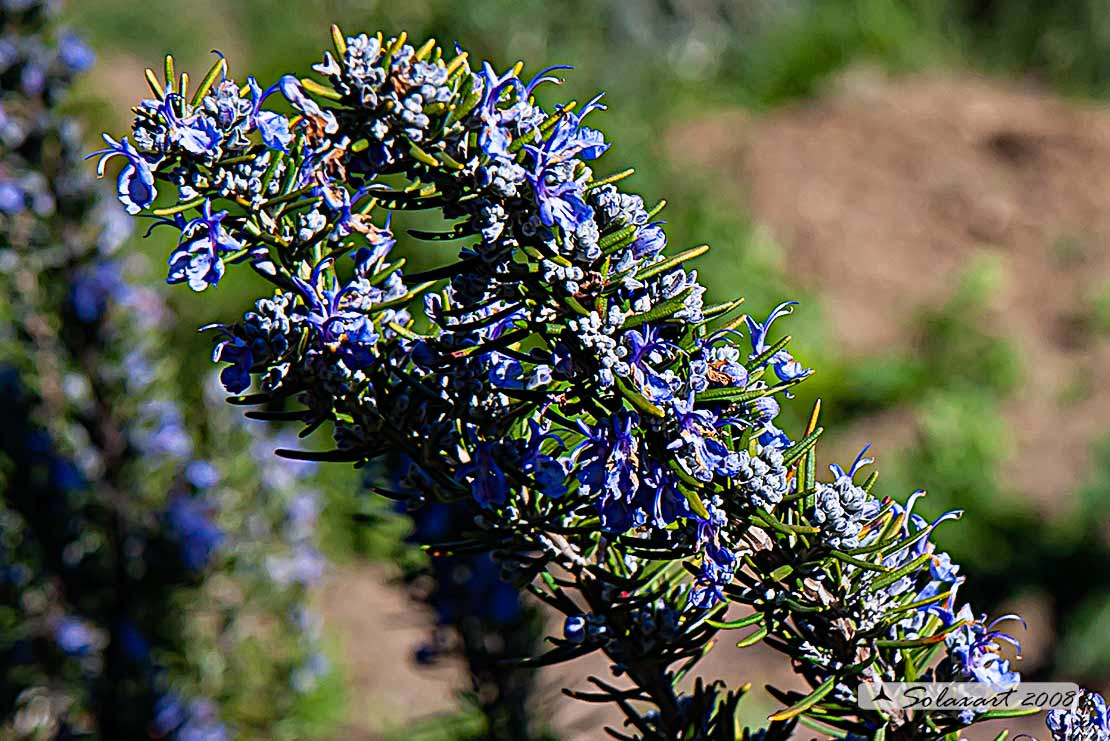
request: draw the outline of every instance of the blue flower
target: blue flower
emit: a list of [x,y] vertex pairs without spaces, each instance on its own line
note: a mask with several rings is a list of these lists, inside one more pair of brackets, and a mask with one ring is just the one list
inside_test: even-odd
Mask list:
[[224,329],[224,338],[215,346],[212,356],[212,362],[226,362],[232,364],[221,370],[219,378],[226,391],[237,394],[247,389],[251,384],[251,369],[254,364],[254,357],[251,349],[247,342]]
[[338,123],[332,111],[321,109],[319,105],[305,94],[297,78],[288,74],[281,77],[277,85],[282,94],[297,111],[303,114],[305,124],[309,127],[310,134],[315,138],[327,134],[335,134],[338,130]]
[[[793,312],[793,306],[797,305],[798,301],[788,301],[780,304],[772,311],[763,323],[758,323],[749,316],[745,320],[749,330],[752,347],[751,359],[756,357],[768,350],[767,335],[774,321],[779,318]],[[780,380],[784,382],[801,379],[812,373],[812,369],[806,369],[799,363],[785,350],[780,350],[772,355],[766,362],[770,365]]]
[[650,459],[644,468],[642,485],[637,493],[639,508],[644,511],[650,510],[652,524],[658,528],[665,528],[680,517],[691,517],[693,513],[685,496],[679,488],[675,474],[665,466]]
[[253,102],[251,125],[259,131],[263,144],[268,148],[284,152],[288,152],[288,146],[293,139],[288,118],[275,112],[261,110],[261,106],[267,97],[280,89],[282,83],[278,83],[263,91],[253,76],[248,76],[247,80]]
[[666,449],[678,451],[678,460],[685,470],[700,481],[710,482],[715,475],[732,476],[740,471],[741,462],[738,454],[728,449],[718,438],[717,430],[721,425],[715,414],[707,410],[694,408],[694,399],[692,393],[688,400],[673,399],[672,404],[678,423],[679,438],[669,443]]
[[559,118],[548,137],[540,146],[526,145],[525,149],[534,157],[536,161],[546,167],[559,163],[567,162],[573,159],[588,160],[596,159],[608,149],[610,145],[604,141],[604,135],[600,131],[581,126],[586,115],[595,110],[606,110],[599,101],[603,94],[599,94],[586,105],[580,113],[565,111],[556,114]]
[[82,72],[88,70],[95,62],[95,55],[89,47],[77,36],[70,32],[65,32],[58,38],[58,50],[60,59],[74,72]]
[[667,241],[666,234],[662,228],[663,222],[654,222],[641,227],[636,233],[635,238],[630,247],[633,258],[637,260],[650,259],[659,253],[666,247]]
[[561,497],[566,491],[566,471],[562,462],[557,458],[541,452],[541,447],[545,441],[553,440],[560,450],[565,449],[565,445],[560,437],[552,432],[545,432],[536,420],[528,420],[530,435],[522,455],[521,464],[523,472],[532,477],[544,495],[553,499]]
[[197,112],[179,119],[174,110],[174,101],[181,101],[182,108],[186,105],[182,97],[174,93],[165,95],[161,108],[162,113],[169,129],[169,140],[193,155],[215,155],[222,140],[216,121],[202,111]]
[[674,344],[662,339],[658,331],[649,326],[645,326],[642,333],[636,329],[629,330],[624,337],[629,353],[627,359],[632,377],[636,387],[646,398],[655,403],[670,401],[674,396],[671,380],[656,372],[648,362],[661,363],[664,359],[663,353],[676,349]]
[[[510,127],[518,128],[532,123],[528,114],[531,109],[530,98],[534,89],[544,82],[561,82],[558,78],[547,75],[551,71],[571,68],[562,64],[542,69],[526,86],[517,76],[514,70],[510,70],[503,76],[498,76],[490,64],[486,62],[480,75],[483,85],[483,98],[475,113],[481,123],[478,138],[478,143],[483,152],[494,159],[511,159],[512,153],[508,150],[515,134]],[[515,101],[507,110],[498,107],[508,91],[515,91]]]
[[470,483],[472,494],[480,506],[487,508],[506,502],[508,491],[508,483],[504,473],[494,457],[494,452],[500,445],[494,441],[479,442],[474,450],[471,462],[458,468],[456,472],[456,479],[462,481],[472,479]]
[[968,681],[974,681],[986,684],[999,692],[1016,685],[1020,680],[1020,673],[1010,670],[1009,661],[1000,657],[1001,643],[1008,643],[1020,651],[1020,643],[1010,635],[993,629],[1001,622],[1016,621],[1026,625],[1018,615],[1006,615],[984,625],[985,617],[972,621],[970,613],[966,608],[962,617],[969,620],[968,624],[963,625],[947,635],[945,641],[951,666],[956,675]]
[[151,205],[157,195],[152,171],[148,162],[124,136],[118,143],[109,134],[102,134],[104,141],[109,145],[107,148],[90,153],[86,159],[96,156],[100,157],[96,166],[98,177],[103,177],[105,166],[108,160],[115,156],[123,156],[127,161],[117,177],[117,190],[119,199],[129,213],[134,215]]
[[200,292],[211,286],[217,285],[225,270],[221,255],[241,250],[243,243],[228,233],[221,223],[228,211],[211,212],[211,200],[205,200],[202,215],[187,222],[182,230],[178,245],[170,256],[167,283],[174,284],[186,282],[193,291]]
[[571,615],[566,618],[564,622],[564,638],[572,643],[581,644],[586,640],[587,622],[586,616],[582,615]]
[[596,429],[591,429],[579,420],[578,425],[585,439],[574,452],[572,459],[577,470],[576,475],[584,496],[595,498],[604,529],[614,532],[624,532],[635,524],[637,520],[647,520],[643,512],[639,518],[634,515],[634,500],[640,488],[640,480],[637,461],[638,440],[632,433],[639,421],[638,415],[632,412],[620,412],[610,418],[599,421]]
[[688,594],[688,602],[691,606],[701,609],[708,609],[727,599],[722,589],[732,582],[735,571],[736,555],[725,548],[707,544],[702,555],[702,560],[693,586]]
[[1105,701],[1099,693],[1081,690],[1075,709],[1057,709],[1049,711],[1046,718],[1046,724],[1052,734],[1053,741],[1110,741],[1110,718]]
[[309,309],[308,323],[316,329],[319,343],[323,348],[338,355],[350,370],[362,370],[376,361],[373,348],[380,337],[368,315],[351,308],[352,302],[359,299],[364,286],[357,278],[341,289],[333,278],[331,288],[320,290],[316,288],[321,279],[322,271],[332,263],[330,257],[317,264],[308,283],[295,276],[293,281]]
[[57,620],[54,629],[54,638],[60,649],[68,655],[76,657],[84,657],[89,655],[92,651],[96,642],[96,636],[90,624],[78,618],[70,616],[65,616]]
[[536,197],[540,219],[545,226],[557,225],[568,233],[575,233],[578,227],[593,218],[593,210],[585,201],[583,187],[567,173],[561,172],[556,168],[537,163],[535,169],[526,176],[532,185]]
[[179,543],[182,563],[189,571],[199,571],[208,564],[216,550],[223,540],[224,534],[212,520],[212,508],[203,499],[182,495],[175,495],[170,501],[165,512],[166,521]]
[[593,209],[586,203],[584,188],[574,177],[574,158],[594,159],[609,147],[599,131],[581,127],[581,121],[590,111],[605,108],[598,103],[599,96],[587,105],[580,115],[564,111],[548,138],[538,147],[530,145],[524,147],[534,158],[534,167],[527,175],[535,193],[541,222],[548,227],[557,224],[567,233],[575,233],[577,228],[593,218]]

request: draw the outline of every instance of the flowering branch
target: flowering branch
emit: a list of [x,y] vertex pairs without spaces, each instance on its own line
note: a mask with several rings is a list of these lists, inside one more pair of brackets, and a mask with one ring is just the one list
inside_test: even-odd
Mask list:
[[[201,292],[218,285],[228,264],[245,264],[275,287],[240,322],[213,327],[224,385],[236,404],[277,404],[309,430],[331,423],[337,447],[328,452],[285,451],[287,457],[357,463],[403,455],[414,463],[406,492],[381,491],[412,503],[472,500],[482,511],[434,547],[441,554],[491,553],[505,576],[565,616],[565,629],[548,652],[524,662],[536,667],[602,651],[631,686],[622,689],[595,678],[596,692],[572,692],[582,700],[615,703],[626,715],[625,729],[606,729],[614,738],[677,739],[787,738],[800,723],[838,735],[879,739],[955,739],[964,727],[993,714],[863,710],[853,702],[856,684],[929,677],[1010,685],[1019,678],[998,651],[1014,639],[957,599],[959,569],[929,541],[935,528],[958,512],[928,522],[911,512],[918,493],[905,504],[873,494],[875,474],[863,480],[864,457],[820,482],[816,474],[819,408],[805,429],[792,434],[776,425],[781,400],[810,374],[774,330],[795,304],[784,302],[764,319],[734,316],[740,301],[706,306],[697,273],[685,267],[704,247],[668,255],[659,210],[619,188],[632,170],[597,176],[593,169],[611,145],[592,124],[604,107],[601,97],[544,108],[534,97],[563,67],[521,77],[523,67],[472,69],[467,53],[375,35],[348,36],[332,27],[334,47],[305,79],[287,75],[270,87],[230,80],[222,56],[193,91],[167,58],[164,79],[147,70],[153,97],[138,105],[130,140],[106,137],[99,167],[117,156],[124,162],[116,183],[123,205],[177,231],[167,279]],[[743,630],[740,646],[763,642],[787,655],[810,691],[773,693],[784,704],[762,731],[737,730],[734,710],[746,689],[697,682],[691,692],[679,687],[722,630]],[[463,241],[456,261],[420,274],[392,255],[394,223],[419,210],[438,212],[448,223],[441,231],[408,230],[418,241]]]

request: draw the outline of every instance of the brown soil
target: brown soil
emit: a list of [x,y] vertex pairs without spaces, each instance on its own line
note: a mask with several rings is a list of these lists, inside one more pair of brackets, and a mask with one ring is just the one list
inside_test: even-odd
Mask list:
[[[836,336],[850,354],[875,353],[906,343],[908,322],[922,307],[941,304],[973,259],[986,252],[1003,267],[1005,280],[991,303],[993,324],[1014,341],[1023,358],[1025,384],[1005,412],[1015,436],[1015,452],[1005,468],[1008,481],[1048,511],[1057,511],[1086,471],[1091,441],[1108,432],[1110,385],[1105,384],[1110,341],[1089,329],[1089,301],[1108,286],[1110,267],[1110,109],[1075,104],[1036,89],[970,77],[925,76],[891,81],[862,70],[845,76],[824,98],[758,118],[729,111],[678,126],[670,145],[689,162],[717,173],[746,202],[757,222],[765,226],[786,251],[792,275],[821,295]],[[1084,377],[1090,390],[1078,405],[1061,397]]]

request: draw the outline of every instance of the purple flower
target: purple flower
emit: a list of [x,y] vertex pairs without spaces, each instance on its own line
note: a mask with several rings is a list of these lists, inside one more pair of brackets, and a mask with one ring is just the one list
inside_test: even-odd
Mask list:
[[137,214],[143,209],[150,206],[157,194],[150,165],[125,137],[118,142],[106,133],[102,137],[109,147],[87,154],[86,159],[96,156],[100,156],[96,168],[98,177],[103,177],[105,166],[108,160],[115,156],[123,156],[127,161],[117,177],[117,186],[118,198],[130,214]]

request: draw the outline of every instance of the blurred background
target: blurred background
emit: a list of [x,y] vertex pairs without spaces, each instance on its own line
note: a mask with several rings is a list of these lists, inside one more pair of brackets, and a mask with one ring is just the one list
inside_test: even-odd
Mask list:
[[[924,515],[964,508],[964,521],[938,537],[970,577],[960,596],[1029,619],[1022,672],[1110,689],[1110,101],[1110,0],[567,0],[466,0],[352,1],[81,0],[70,3],[68,19],[96,51],[99,63],[80,83],[71,106],[93,132],[125,130],[128,108],[146,93],[142,72],[169,51],[196,78],[210,66],[213,47],[228,55],[232,76],[270,80],[318,61],[333,21],[349,33],[381,31],[458,42],[501,69],[522,58],[533,67],[574,63],[560,96],[582,99],[605,89],[609,111],[592,120],[616,143],[606,158],[609,168],[637,167],[630,187],[650,201],[664,196],[671,247],[712,244],[699,269],[715,300],[745,295],[749,312],[760,316],[785,297],[802,301],[789,323],[796,355],[819,372],[802,386],[796,411],[820,397],[833,430],[822,464],[848,460],[868,441],[879,462],[881,493],[901,497],[925,487]],[[461,664],[446,659],[427,669],[412,659],[436,617],[415,620],[400,577],[418,554],[398,555],[394,544],[407,525],[361,497],[354,473],[325,469],[322,547],[329,559],[328,577],[315,596],[336,678],[320,707],[300,707],[317,739],[440,738],[463,736],[468,721]],[[562,677],[608,671],[601,664],[543,673],[537,711],[559,738],[596,738],[600,716],[557,696]],[[732,682],[789,679],[776,657],[719,649],[705,670]],[[208,321],[229,320],[244,311],[232,282],[200,297],[183,290],[169,295],[178,311]],[[168,347],[195,376],[208,372],[210,339],[189,333],[190,320]],[[402,244],[412,262],[429,266],[450,258]],[[144,246],[154,264],[169,250],[157,233]],[[744,709],[755,719],[774,707],[756,696]],[[184,382],[182,395],[199,398],[202,388]]]

